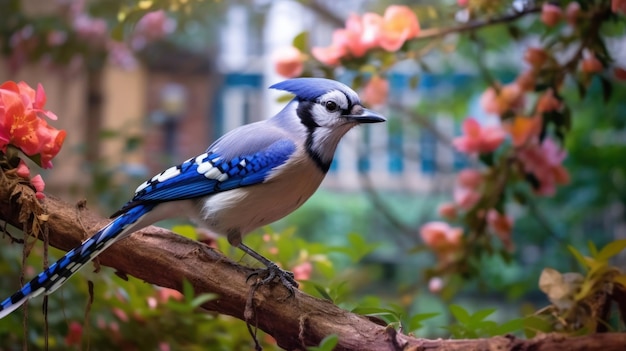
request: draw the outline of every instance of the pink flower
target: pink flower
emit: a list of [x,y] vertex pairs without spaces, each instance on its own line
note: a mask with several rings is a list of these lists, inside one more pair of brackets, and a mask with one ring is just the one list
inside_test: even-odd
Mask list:
[[303,73],[305,57],[297,48],[290,46],[278,50],[274,52],[273,57],[276,72],[282,76],[289,78],[300,76]]
[[457,176],[457,183],[459,186],[474,189],[478,188],[483,182],[483,175],[479,170],[467,168],[460,171]]
[[347,50],[343,43],[344,43],[344,39],[345,33],[337,29],[333,34],[332,38],[332,42],[330,46],[326,47],[313,47],[311,51],[312,54],[317,60],[326,65],[333,66],[340,64],[340,60],[347,52]]
[[19,176],[25,179],[29,179],[30,177],[30,170],[26,164],[23,160],[20,160],[20,161],[16,170],[18,176]]
[[601,72],[604,68],[602,62],[596,58],[596,56],[592,53],[586,53],[585,55],[586,57],[582,60],[581,65],[581,69],[583,72],[592,74]]
[[387,97],[389,92],[389,82],[385,79],[375,74],[368,82],[365,87],[363,91],[363,99],[367,104],[372,105],[382,105],[387,101]]
[[559,110],[561,107],[561,101],[555,97],[554,92],[552,88],[550,88],[543,94],[542,94],[537,103],[537,107],[536,108],[538,113],[542,113],[547,112]]
[[481,198],[481,194],[473,189],[458,186],[454,188],[453,193],[454,202],[459,208],[467,210],[471,209]]
[[444,286],[444,280],[439,277],[434,277],[430,279],[428,284],[428,288],[431,293],[440,293]]
[[159,288],[156,295],[158,302],[163,303],[165,303],[171,299],[174,300],[178,301],[182,301],[184,297],[179,291],[173,289],[167,288]]
[[45,187],[45,183],[42,178],[41,175],[37,175],[31,179],[30,182],[36,190],[36,198],[41,199],[45,198],[45,193],[44,195],[43,191]]
[[567,5],[566,10],[566,14],[565,16],[567,21],[570,26],[574,27],[576,24],[580,15],[581,9],[580,4],[576,1],[572,1]]
[[461,152],[469,154],[480,153],[488,153],[497,149],[504,140],[506,135],[502,128],[498,126],[481,127],[479,123],[474,118],[469,118],[464,121],[462,128],[464,135],[454,138],[453,145]]
[[509,110],[516,110],[523,107],[523,91],[517,83],[517,81],[503,86],[497,91],[492,87],[488,88],[482,95],[480,101],[481,106],[485,112],[493,114],[500,115]]
[[176,23],[173,19],[169,18],[164,10],[157,10],[155,11],[149,12],[142,17],[137,23],[135,27],[135,33],[145,36],[149,40],[157,40],[173,32],[176,28]]
[[52,119],[57,119],[56,114],[43,109],[46,102],[46,97],[43,87],[39,84],[36,91],[23,82],[18,83],[8,81],[0,85],[0,150],[10,143],[29,156],[41,155],[40,165],[45,168],[52,167],[51,159],[58,153],[65,138],[66,133],[49,126],[45,119],[40,118],[40,114]]
[[561,8],[556,5],[546,2],[542,5],[541,20],[546,26],[552,27],[557,24],[561,19],[563,15]]
[[414,12],[407,6],[395,5],[391,5],[386,10],[384,14],[382,24],[380,30],[379,45],[384,49],[391,52],[397,51],[399,49],[404,45],[405,41],[416,37],[420,31],[420,26],[417,18]]
[[487,214],[487,221],[490,227],[494,232],[500,236],[507,236],[511,234],[513,226],[513,219],[509,216],[501,214],[498,210],[494,209],[490,209]]
[[[534,140],[540,133],[542,126],[542,117],[540,115],[531,117],[523,116],[515,116],[513,119],[506,122],[504,127],[510,135],[514,147],[521,147]],[[552,101],[546,99],[541,107],[542,108],[553,108]],[[540,104],[537,105],[538,112],[543,112],[539,109]]]
[[455,219],[457,216],[457,209],[455,204],[453,203],[443,203],[445,204],[441,204],[438,208],[438,213],[441,217],[446,219],[451,220]]
[[342,57],[349,55],[353,57],[362,57],[370,49],[376,47],[378,43],[382,19],[379,15],[372,13],[366,13],[362,18],[355,14],[351,14],[346,21],[345,28],[338,29],[333,32],[331,45],[327,47],[314,47],[311,51],[313,55],[318,61],[331,66],[338,65]]
[[292,272],[294,273],[294,279],[299,280],[297,281],[304,280],[309,280],[311,276],[313,269],[311,262],[307,261],[304,262],[292,268]]
[[566,169],[561,165],[566,156],[566,152],[559,147],[554,141],[546,138],[541,145],[537,144],[533,144],[520,150],[518,157],[523,166],[525,172],[532,174],[537,180],[539,184],[535,191],[537,194],[546,196],[553,195],[555,191],[556,185],[561,185],[569,183],[569,175]]
[[465,169],[459,172],[453,194],[454,201],[457,206],[462,209],[469,210],[480,200],[481,196],[480,192],[477,191],[483,182],[483,177],[482,173],[474,169]]
[[614,13],[622,12],[620,13],[625,14],[626,14],[626,0],[612,0],[611,3],[611,8]]
[[487,214],[487,222],[490,228],[501,240],[508,251],[513,251],[514,248],[511,236],[512,231],[513,227],[513,220],[510,216],[504,215],[499,212],[495,209],[490,209]]
[[82,338],[82,336],[83,328],[81,324],[75,321],[72,321],[69,326],[67,334],[65,338],[65,342],[66,346],[69,346],[80,345]]
[[463,232],[462,228],[451,227],[448,223],[435,221],[424,224],[420,229],[420,235],[426,246],[427,246],[437,253],[443,253],[456,250],[460,246]]

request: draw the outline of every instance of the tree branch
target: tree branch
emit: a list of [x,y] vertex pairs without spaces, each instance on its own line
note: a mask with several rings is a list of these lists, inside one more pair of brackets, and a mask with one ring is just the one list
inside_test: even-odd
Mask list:
[[[548,335],[531,340],[523,340],[510,336],[471,340],[432,340],[420,339],[397,333],[389,328],[374,323],[365,317],[343,310],[329,302],[308,295],[299,291],[291,298],[287,298],[288,293],[281,285],[259,287],[252,298],[253,308],[246,308],[250,290],[246,277],[252,270],[237,264],[206,245],[180,236],[161,228],[151,226],[112,246],[99,256],[100,263],[153,284],[171,288],[181,291],[183,278],[193,285],[196,293],[215,293],[220,297],[203,305],[205,309],[233,316],[241,320],[258,321],[258,327],[273,336],[281,347],[290,350],[303,350],[308,346],[317,345],[325,336],[336,334],[340,338],[336,350],[406,350],[483,350],[487,349],[510,350],[552,350],[558,347],[569,351],[599,349],[608,351],[622,350],[626,342],[626,334],[599,334],[570,339],[559,335]],[[19,229],[33,224],[36,214],[49,234],[49,244],[63,250],[69,250],[77,246],[87,237],[106,224],[106,220],[87,210],[84,205],[73,206],[49,195],[39,204],[32,190],[27,186],[10,181],[4,176],[0,176],[0,218]]]

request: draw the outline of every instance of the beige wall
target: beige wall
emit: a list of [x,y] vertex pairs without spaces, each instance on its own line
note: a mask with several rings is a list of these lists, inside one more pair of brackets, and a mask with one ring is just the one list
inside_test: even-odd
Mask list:
[[[17,81],[25,81],[34,88],[39,82],[43,85],[48,99],[46,107],[56,113],[59,117],[58,121],[49,121],[53,127],[67,130],[67,138],[60,152],[54,160],[54,168],[44,173],[44,178],[48,185],[48,189],[64,193],[69,192],[80,198],[84,186],[90,186],[89,174],[82,167],[82,153],[84,141],[84,132],[86,125],[86,75],[81,71],[69,73],[61,69],[54,69],[34,64],[26,65],[17,72],[10,72],[4,62],[0,59],[0,81],[12,80]],[[104,98],[104,116],[103,127],[109,129],[126,133],[141,133],[143,119],[146,113],[146,75],[143,69],[128,71],[115,67],[106,67],[104,74],[103,94]],[[123,138],[111,138],[103,141],[102,155],[110,162],[118,163],[120,158],[128,162],[142,163],[143,155],[141,150],[128,154],[123,154]]]

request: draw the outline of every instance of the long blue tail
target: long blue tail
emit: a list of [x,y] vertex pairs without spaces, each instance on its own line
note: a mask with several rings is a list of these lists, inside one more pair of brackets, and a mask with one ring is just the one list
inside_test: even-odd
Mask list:
[[70,251],[63,257],[22,287],[19,291],[0,303],[0,319],[9,314],[30,299],[43,293],[48,294],[52,293],[62,285],[75,273],[109,246],[133,232],[139,220],[150,211],[156,205],[148,204],[143,204],[130,208],[79,246]]

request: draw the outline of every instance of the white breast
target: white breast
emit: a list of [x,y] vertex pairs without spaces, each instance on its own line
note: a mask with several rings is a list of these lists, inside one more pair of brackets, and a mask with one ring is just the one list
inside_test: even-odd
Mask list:
[[215,233],[228,236],[232,244],[238,244],[237,240],[241,240],[241,236],[246,234],[257,228],[271,223],[287,215],[299,207],[316,191],[325,176],[303,152],[301,157],[295,157],[276,169],[266,182],[251,186],[236,189],[212,195],[204,199],[202,203],[202,224]]

